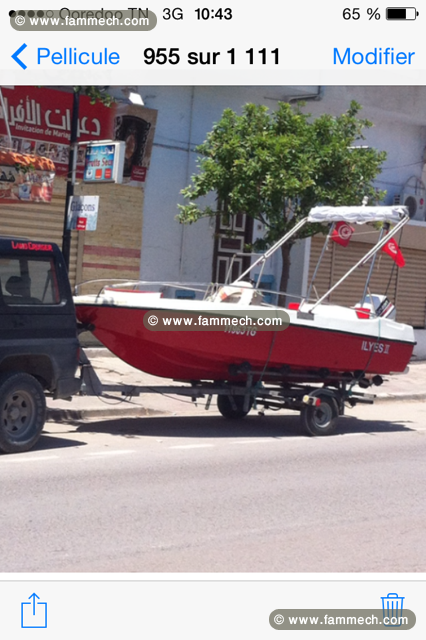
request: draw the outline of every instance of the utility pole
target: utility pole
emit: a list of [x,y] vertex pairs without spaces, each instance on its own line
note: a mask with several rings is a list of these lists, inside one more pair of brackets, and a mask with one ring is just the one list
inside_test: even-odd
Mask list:
[[67,178],[66,195],[63,230],[62,252],[67,269],[69,270],[71,239],[71,230],[67,228],[67,222],[69,205],[71,197],[74,193],[75,178],[77,157],[78,124],[79,114],[80,87],[78,90],[74,91],[71,123],[69,160]]

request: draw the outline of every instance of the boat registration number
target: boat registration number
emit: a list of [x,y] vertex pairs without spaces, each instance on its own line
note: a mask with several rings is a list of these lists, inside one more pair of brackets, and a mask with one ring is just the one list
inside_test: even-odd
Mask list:
[[224,330],[225,333],[229,333],[237,335],[240,335],[255,336],[257,332],[256,330],[247,330],[249,329],[242,330],[229,327],[226,327]]

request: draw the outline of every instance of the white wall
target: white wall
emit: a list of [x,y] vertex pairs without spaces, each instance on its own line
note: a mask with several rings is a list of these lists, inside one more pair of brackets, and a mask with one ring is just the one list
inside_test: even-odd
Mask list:
[[194,147],[203,142],[215,122],[219,120],[224,109],[228,107],[240,112],[244,104],[251,102],[262,103],[273,109],[279,99],[285,99],[290,95],[316,92],[316,87],[287,88],[283,87],[157,87],[138,87],[147,107],[159,110],[151,163],[148,173],[145,192],[141,266],[140,278],[151,280],[172,280],[210,282],[212,274],[213,244],[213,223],[206,219],[191,225],[181,225],[174,219],[178,213],[177,204],[185,202],[179,191],[190,183],[191,176],[197,169]]
[[394,194],[401,194],[405,182],[413,175],[421,178],[423,166],[423,156],[426,143],[426,87],[371,87],[325,87],[322,102],[307,104],[306,109],[315,116],[326,112],[338,115],[347,110],[352,100],[356,100],[363,107],[358,117],[370,120],[375,126],[365,131],[366,140],[359,143],[371,146],[388,153],[381,173],[375,183],[379,189],[388,191],[384,204],[392,204]]

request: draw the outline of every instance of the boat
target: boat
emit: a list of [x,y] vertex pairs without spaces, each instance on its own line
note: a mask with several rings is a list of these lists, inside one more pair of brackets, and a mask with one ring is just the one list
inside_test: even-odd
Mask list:
[[[316,207],[273,246],[255,260],[248,269],[235,281],[197,288],[176,283],[123,282],[103,284],[97,293],[83,294],[80,286],[74,299],[78,321],[114,354],[135,368],[155,376],[189,382],[236,382],[246,380],[249,371],[253,382],[273,380],[285,385],[320,381],[323,385],[359,384],[365,387],[381,381],[381,376],[404,371],[412,355],[415,342],[413,328],[395,321],[395,307],[385,296],[369,292],[369,282],[376,255],[388,241],[396,235],[409,220],[406,207],[365,207]],[[148,318],[169,314],[202,314],[210,317],[221,314],[269,312],[272,316],[284,310],[277,302],[282,292],[274,292],[273,304],[265,302],[265,292],[258,286],[266,263],[283,244],[290,241],[306,224],[317,223],[328,225],[329,231],[313,278],[338,222],[350,224],[383,223],[378,241],[348,272],[321,297],[312,298],[312,285],[305,297],[285,308],[289,326],[284,330],[259,330],[240,327],[221,330],[159,330],[148,323]],[[328,296],[355,270],[368,263],[370,267],[363,297],[350,308],[327,303]],[[189,292],[199,298],[189,299]],[[182,293],[176,298],[176,290]]]

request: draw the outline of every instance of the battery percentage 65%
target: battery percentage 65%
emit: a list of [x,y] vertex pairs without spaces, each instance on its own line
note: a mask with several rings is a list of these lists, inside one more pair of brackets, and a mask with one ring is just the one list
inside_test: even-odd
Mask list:
[[[359,20],[361,17],[361,8],[345,8],[343,11],[343,18],[346,20]],[[376,20],[380,20],[381,17],[378,8],[368,8],[366,12],[369,20],[375,19]]]

